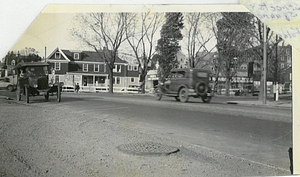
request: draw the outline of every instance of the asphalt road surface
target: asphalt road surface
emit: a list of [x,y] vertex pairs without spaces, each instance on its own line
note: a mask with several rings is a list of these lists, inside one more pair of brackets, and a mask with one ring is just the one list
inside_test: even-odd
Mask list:
[[[229,98],[213,98],[212,102],[208,104],[202,103],[201,99],[197,99],[191,98],[188,103],[177,102],[174,98],[165,97],[160,101],[155,100],[153,96],[146,95],[126,94],[116,94],[112,95],[104,93],[82,93],[78,94],[72,93],[63,93],[62,99],[62,103],[57,103],[54,97],[49,97],[49,102],[45,102],[42,97],[30,97],[30,108],[41,107],[49,109],[58,107],[62,110],[85,115],[88,117],[98,117],[105,121],[111,122],[142,131],[151,133],[186,144],[224,154],[236,158],[243,159],[256,164],[284,171],[289,175],[289,167],[290,163],[288,153],[288,148],[292,146],[292,120],[291,109],[256,106],[250,106],[223,104]],[[14,95],[8,95],[14,99]],[[24,101],[19,104],[26,104]]]

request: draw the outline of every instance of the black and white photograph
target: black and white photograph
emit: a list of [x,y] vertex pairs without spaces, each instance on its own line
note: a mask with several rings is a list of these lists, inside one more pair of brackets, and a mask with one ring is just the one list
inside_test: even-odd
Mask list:
[[0,176],[7,177],[13,176],[48,177],[64,176],[68,177],[155,176],[201,176],[205,177],[228,176],[288,176],[294,174],[293,155],[293,82],[292,65],[294,48],[284,38],[283,34],[278,34],[242,5],[194,5],[59,5],[48,5],[33,21],[12,47],[0,59]]

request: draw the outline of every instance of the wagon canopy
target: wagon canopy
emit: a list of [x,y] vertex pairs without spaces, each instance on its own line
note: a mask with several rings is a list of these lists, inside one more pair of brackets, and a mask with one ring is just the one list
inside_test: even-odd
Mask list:
[[[48,71],[47,71],[46,70],[50,69],[49,68],[50,65],[46,62],[22,62],[18,64],[15,67],[16,74],[18,75],[20,74],[20,70],[23,70],[24,73],[26,67],[27,68],[42,68],[46,67],[45,69],[41,69],[44,70],[44,72],[41,71],[39,72],[42,73],[47,74],[48,74]],[[47,72],[46,73],[45,72],[45,70]]]

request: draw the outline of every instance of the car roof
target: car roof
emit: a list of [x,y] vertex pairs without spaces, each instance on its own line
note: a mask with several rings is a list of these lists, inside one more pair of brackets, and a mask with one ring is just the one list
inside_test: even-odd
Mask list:
[[46,62],[22,62],[18,64],[17,63],[16,68],[29,67],[44,66],[48,66],[50,65]]

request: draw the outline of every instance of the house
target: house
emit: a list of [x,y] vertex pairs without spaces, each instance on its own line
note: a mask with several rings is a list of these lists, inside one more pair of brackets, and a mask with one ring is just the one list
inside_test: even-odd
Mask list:
[[[101,50],[100,54],[94,51],[65,50],[57,48],[47,57],[48,64],[49,62],[54,71],[54,82],[64,82],[64,85],[69,86],[73,86],[78,83],[80,86],[80,90],[84,92],[108,92],[109,86],[109,81],[110,77],[108,72],[108,67],[105,62],[104,57],[104,52],[108,51],[107,49]],[[126,91],[139,86],[139,71],[137,65],[132,65],[118,57],[117,57],[114,64],[115,64],[113,71],[113,86],[115,92],[120,91]]]
[[177,62],[178,60],[178,64],[177,68],[187,68],[188,67],[187,63],[188,65],[188,61],[187,58],[183,53],[181,50],[177,52],[176,57]]

